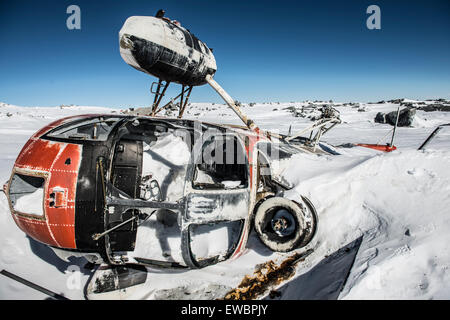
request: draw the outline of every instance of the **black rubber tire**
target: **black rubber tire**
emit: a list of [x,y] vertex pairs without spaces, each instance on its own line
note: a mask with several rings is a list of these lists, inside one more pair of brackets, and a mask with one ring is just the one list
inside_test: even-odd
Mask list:
[[[315,208],[311,202],[307,197],[301,196],[301,198],[303,202],[306,206],[307,214],[308,216],[306,220],[306,234],[301,244],[300,243],[300,247],[303,247],[310,243],[313,238],[315,235],[317,230],[318,220],[317,213]],[[301,206],[302,205],[296,202],[296,204]]]
[[[281,197],[272,197],[263,201],[258,207],[254,217],[254,227],[259,237],[263,244],[273,251],[278,252],[288,252],[298,248],[306,246],[312,239],[315,233],[317,221],[315,210],[309,200],[304,201],[303,196],[301,201],[297,202]],[[285,209],[290,215],[290,224],[295,226],[294,231],[287,235],[281,235],[274,230],[272,226],[272,220],[281,209]]]

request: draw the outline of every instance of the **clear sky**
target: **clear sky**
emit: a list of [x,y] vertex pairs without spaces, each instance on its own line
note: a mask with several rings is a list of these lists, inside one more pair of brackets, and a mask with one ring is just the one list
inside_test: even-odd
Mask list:
[[[340,101],[375,101],[394,98],[450,98],[450,1],[375,0],[335,1],[266,1],[228,0],[154,1],[150,0],[104,1],[65,0],[55,1],[28,0],[12,1],[0,0],[0,101],[16,105],[39,106],[67,104],[130,107],[151,104],[150,84],[157,79],[140,72],[127,65],[119,56],[118,33],[126,18],[133,15],[154,15],[159,8],[166,9],[166,16],[178,20],[199,38],[213,48],[218,67],[215,78],[235,99],[243,102],[298,101],[318,99]],[[208,85],[194,88],[190,100],[196,102],[221,102],[220,98]],[[66,7],[76,3],[81,9],[81,30],[68,30],[66,26]],[[367,6],[377,4],[381,10],[381,30],[370,30],[366,28]],[[169,93],[175,96],[180,88],[171,88]]]

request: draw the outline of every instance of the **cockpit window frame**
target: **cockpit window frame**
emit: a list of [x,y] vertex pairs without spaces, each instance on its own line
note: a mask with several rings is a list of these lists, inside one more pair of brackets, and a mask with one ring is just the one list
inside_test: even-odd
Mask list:
[[[59,141],[61,139],[65,140],[86,141],[100,141],[102,142],[107,141],[111,133],[118,124],[122,122],[123,118],[119,116],[112,115],[110,116],[100,116],[80,119],[73,121],[65,123],[52,129],[45,134],[42,138]],[[76,137],[75,135],[67,136],[66,133],[78,128],[87,126],[92,125],[101,124],[106,122],[111,121],[112,118],[115,122],[105,130],[106,132],[102,137],[98,136],[99,137]]]

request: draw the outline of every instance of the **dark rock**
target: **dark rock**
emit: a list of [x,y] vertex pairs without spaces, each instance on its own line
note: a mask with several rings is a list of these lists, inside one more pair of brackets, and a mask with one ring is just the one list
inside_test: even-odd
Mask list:
[[[401,110],[399,114],[398,125],[400,127],[402,127],[411,126],[415,116],[416,110],[414,109],[408,108],[404,108],[406,109]],[[393,111],[386,114],[386,123],[393,125],[395,125],[396,120],[397,116],[397,111]]]
[[450,112],[450,105],[436,104],[431,104],[424,106],[419,108],[419,109],[427,112],[438,111]]
[[382,124],[386,123],[385,114],[381,112],[378,112],[374,120],[377,123],[382,123]]
[[355,144],[351,143],[346,143],[339,145],[336,147],[347,148],[351,148],[355,147]]
[[296,110],[295,106],[291,106],[281,109],[284,110],[288,110],[290,112],[295,112]]
[[389,103],[398,104],[399,104],[404,101],[403,97],[402,99],[398,99],[388,100]]
[[[416,109],[412,108],[404,108],[404,109],[400,111],[399,115],[398,124],[396,124],[400,127],[404,127],[411,126],[413,122],[416,111]],[[384,114],[380,112],[378,112],[374,120],[375,122],[380,123],[386,123],[394,126],[396,122],[397,112],[398,111],[393,111],[386,114]]]

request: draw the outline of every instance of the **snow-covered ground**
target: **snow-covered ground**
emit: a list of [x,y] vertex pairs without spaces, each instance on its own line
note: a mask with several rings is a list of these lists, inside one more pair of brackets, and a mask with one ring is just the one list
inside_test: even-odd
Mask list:
[[[399,148],[391,153],[383,153],[360,147],[338,149],[341,155],[325,156],[299,154],[281,163],[279,170],[285,178],[296,187],[286,195],[304,194],[313,202],[319,214],[319,225],[314,252],[304,261],[296,264],[296,274],[289,280],[291,285],[284,298],[326,298],[325,292],[332,292],[341,271],[337,262],[335,270],[320,267],[341,248],[363,235],[363,240],[348,278],[339,299],[450,299],[450,127],[444,128],[424,151],[416,150],[438,124],[450,123],[450,112],[426,112],[418,110],[412,127],[398,127],[394,144]],[[4,269],[72,299],[84,299],[83,289],[91,273],[84,266],[86,262],[83,258],[73,258],[70,263],[63,262],[47,247],[28,238],[15,224],[10,215],[6,197],[0,193],[0,270]],[[246,252],[241,257],[199,270],[181,271],[150,270],[147,283],[129,297],[137,299],[162,299],[177,298],[192,299],[219,298],[240,283],[245,275],[252,275],[257,265],[272,260],[278,263],[290,255],[274,253],[264,247],[252,231]],[[14,162],[23,145],[34,132],[53,120],[70,115],[90,113],[119,113],[121,110],[96,107],[19,107],[0,103],[0,183],[8,181]],[[357,105],[335,104],[343,122],[325,135],[323,140],[333,145],[348,143],[377,143],[392,127],[386,124],[373,123],[376,113],[397,110],[398,104],[392,103],[369,104],[361,103]],[[312,123],[308,118],[294,117],[287,107],[301,108],[309,103],[258,103],[251,106],[244,104],[243,110],[259,127],[285,134],[301,130]],[[241,124],[230,109],[221,104],[193,103],[184,115],[188,118],[220,123]],[[0,275],[0,299],[45,299],[46,296],[6,277]],[[308,284],[308,291],[300,285],[305,277],[318,280]],[[389,135],[382,143],[389,142]]]

